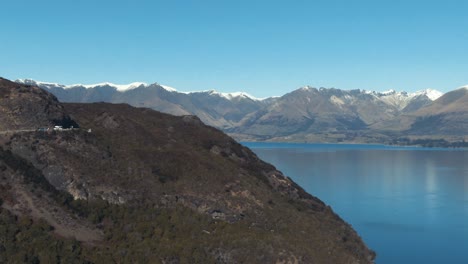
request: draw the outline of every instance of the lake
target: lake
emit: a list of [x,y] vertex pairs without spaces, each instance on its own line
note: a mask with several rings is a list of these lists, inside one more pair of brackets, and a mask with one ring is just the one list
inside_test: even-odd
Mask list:
[[373,145],[315,144],[259,143],[242,143],[250,148],[262,159],[274,165],[286,175],[290,177],[310,193],[320,198],[345,220],[353,226],[369,247],[376,251],[377,255],[376,263],[468,263],[468,150],[408,147],[393,147]]

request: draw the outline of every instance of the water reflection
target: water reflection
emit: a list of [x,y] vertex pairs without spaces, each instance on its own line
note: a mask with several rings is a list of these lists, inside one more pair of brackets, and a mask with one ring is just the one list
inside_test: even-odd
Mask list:
[[468,263],[468,258],[465,254],[468,250],[468,151],[456,151],[443,149],[391,148],[379,146],[345,145],[322,145],[252,143],[248,145],[263,159],[273,164],[301,185],[308,191],[322,199],[347,221],[352,224],[365,240],[378,254],[378,263]]

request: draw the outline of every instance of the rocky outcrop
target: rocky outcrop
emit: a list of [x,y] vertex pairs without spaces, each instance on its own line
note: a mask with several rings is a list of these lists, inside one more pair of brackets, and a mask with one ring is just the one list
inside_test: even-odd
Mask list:
[[78,126],[65,112],[63,107],[53,95],[37,87],[18,84],[2,78],[0,78],[0,107],[1,111],[0,120],[0,131],[27,129],[25,130],[31,130],[43,127],[51,127],[58,125],[66,127]]

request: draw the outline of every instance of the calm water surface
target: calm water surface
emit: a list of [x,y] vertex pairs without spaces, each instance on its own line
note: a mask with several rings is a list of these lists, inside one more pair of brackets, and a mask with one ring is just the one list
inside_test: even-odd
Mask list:
[[368,145],[304,144],[268,143],[243,143],[249,147],[261,158],[271,163],[311,193],[330,205],[338,214],[355,228],[369,246],[377,252],[377,263],[468,263],[468,150],[414,148]]

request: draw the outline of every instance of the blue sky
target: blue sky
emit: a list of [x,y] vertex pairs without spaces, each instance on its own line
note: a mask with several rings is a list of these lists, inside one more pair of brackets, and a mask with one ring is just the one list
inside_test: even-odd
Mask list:
[[0,76],[11,79],[26,78],[67,84],[104,82],[125,83],[140,81],[151,83],[156,82],[174,87],[182,91],[214,89],[224,92],[244,91],[259,97],[283,94],[305,85],[346,89],[364,89],[381,91],[390,89],[413,91],[430,88],[446,91],[468,84],[468,1],[425,1],[333,0],[303,1],[297,0],[281,1],[173,0],[157,1],[131,0],[127,1],[87,0],[8,0],[2,2],[0,21]]

